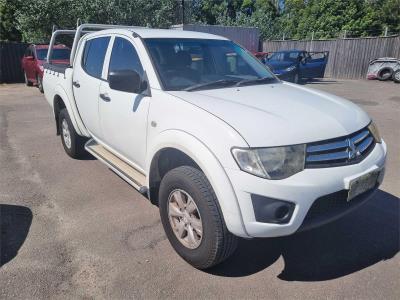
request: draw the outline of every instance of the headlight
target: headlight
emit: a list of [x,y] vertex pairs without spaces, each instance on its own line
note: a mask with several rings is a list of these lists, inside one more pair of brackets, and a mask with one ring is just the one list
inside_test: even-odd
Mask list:
[[368,129],[371,133],[374,138],[376,143],[380,143],[382,142],[381,137],[379,133],[378,129],[375,123],[372,121],[368,127]]
[[291,66],[285,69],[288,73],[289,72],[295,69],[296,67],[296,65],[292,65],[294,66]]
[[274,180],[279,179],[283,179],[293,175],[303,170],[304,169],[305,155],[305,145],[296,145],[292,146],[288,146],[267,148],[233,148],[232,153],[240,169],[251,174],[261,177]]
[[44,68],[41,64],[39,67],[39,68],[43,73]]

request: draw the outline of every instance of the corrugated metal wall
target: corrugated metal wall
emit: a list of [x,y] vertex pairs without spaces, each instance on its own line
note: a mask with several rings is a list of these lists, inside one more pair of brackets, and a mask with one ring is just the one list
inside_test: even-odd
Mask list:
[[23,57],[25,49],[30,45],[25,43],[12,42],[8,42],[0,41],[0,83],[8,83],[23,82],[24,78],[21,66],[21,58]]
[[247,49],[251,51],[258,51],[259,47],[260,36],[260,32],[258,28],[252,27],[246,27],[224,26],[211,25],[189,24],[182,25],[176,25],[171,28],[176,29],[180,29],[192,31],[202,32],[214,34],[218,35],[223,36],[232,40],[243,46]]
[[352,79],[365,78],[370,60],[381,57],[391,57],[400,58],[400,36],[392,36],[390,37],[362,38],[352,39],[323,40],[305,41],[265,41],[263,44],[263,50],[267,52],[272,51],[286,50],[295,49],[311,51],[330,51],[327,68],[325,73],[327,77]]

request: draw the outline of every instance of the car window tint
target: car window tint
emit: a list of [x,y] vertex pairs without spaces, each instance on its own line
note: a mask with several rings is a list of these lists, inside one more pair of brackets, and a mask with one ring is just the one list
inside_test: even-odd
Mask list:
[[141,77],[143,74],[143,69],[140,60],[136,51],[133,45],[127,40],[123,38],[117,37],[116,36],[113,46],[109,67],[109,73],[122,70],[129,70],[137,72]]
[[102,70],[105,56],[110,38],[111,37],[99,37],[86,41],[84,51],[82,58],[82,68],[90,75],[97,78],[101,78]]

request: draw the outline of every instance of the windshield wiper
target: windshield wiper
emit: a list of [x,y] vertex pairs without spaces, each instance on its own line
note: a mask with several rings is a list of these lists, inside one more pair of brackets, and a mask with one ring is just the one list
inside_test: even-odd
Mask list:
[[276,78],[272,77],[261,77],[263,78],[252,79],[248,79],[242,80],[236,83],[235,86],[243,86],[247,85],[256,84],[273,83],[277,82]]
[[209,88],[216,87],[232,86],[238,83],[238,81],[236,80],[231,80],[223,79],[219,80],[210,82],[202,83],[190,86],[182,90],[187,91],[192,91]]

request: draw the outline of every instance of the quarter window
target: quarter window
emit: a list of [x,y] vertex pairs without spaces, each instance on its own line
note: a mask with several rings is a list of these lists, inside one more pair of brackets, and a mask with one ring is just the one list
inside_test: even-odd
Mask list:
[[143,74],[143,69],[140,60],[136,51],[132,44],[127,40],[123,38],[116,37],[114,41],[110,62],[109,67],[109,73],[112,72],[124,70],[129,70],[137,72],[141,77]]
[[97,78],[101,78],[104,60],[110,38],[111,37],[99,37],[86,41],[84,50],[82,58],[82,68],[90,75]]

